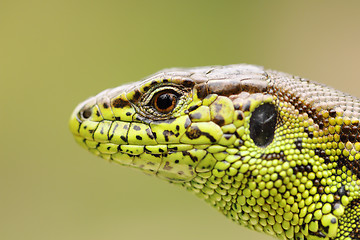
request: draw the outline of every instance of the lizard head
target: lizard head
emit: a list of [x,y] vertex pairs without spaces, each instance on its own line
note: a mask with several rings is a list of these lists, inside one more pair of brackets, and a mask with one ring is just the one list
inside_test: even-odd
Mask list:
[[241,166],[244,160],[239,151],[246,151],[256,155],[262,154],[267,146],[273,142],[274,134],[278,116],[274,98],[265,92],[267,84],[266,75],[261,68],[245,65],[241,68],[220,76],[218,70],[213,75],[211,69],[201,68],[190,71],[186,69],[175,69],[165,70],[150,77],[143,81],[106,90],[78,105],[71,116],[70,128],[77,142],[91,152],[105,159],[142,170],[173,182],[189,182],[197,176],[209,176],[214,174],[218,177],[234,175],[240,170],[244,172],[248,163]]

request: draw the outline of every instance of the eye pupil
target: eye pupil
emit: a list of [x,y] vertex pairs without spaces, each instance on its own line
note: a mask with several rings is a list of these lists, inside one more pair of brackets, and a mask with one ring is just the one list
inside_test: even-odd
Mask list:
[[157,105],[159,109],[166,109],[170,107],[173,103],[173,98],[172,94],[163,94],[159,96],[157,100]]
[[168,113],[172,111],[175,107],[177,102],[177,96],[173,93],[163,93],[163,92],[156,95],[155,98],[154,107],[155,105],[156,110],[162,113]]

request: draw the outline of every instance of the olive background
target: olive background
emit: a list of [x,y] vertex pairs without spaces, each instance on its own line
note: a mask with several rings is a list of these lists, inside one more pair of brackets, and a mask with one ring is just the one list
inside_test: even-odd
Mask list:
[[173,239],[271,239],[271,237],[240,227],[193,195],[180,188],[132,169],[109,163],[88,153],[77,145],[68,129],[68,120],[72,111],[79,102],[107,88],[111,88],[127,82],[137,81],[161,69],[169,67],[187,67],[241,63],[255,64],[301,76],[330,85],[359,97],[360,15],[360,3],[356,1],[243,1],[183,0],[179,1],[67,0],[59,1],[47,0],[20,1],[2,0],[0,4],[0,156],[0,239],[52,240]]

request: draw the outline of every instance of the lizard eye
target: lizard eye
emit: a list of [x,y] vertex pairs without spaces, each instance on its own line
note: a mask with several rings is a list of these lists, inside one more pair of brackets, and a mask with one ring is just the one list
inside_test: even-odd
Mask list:
[[159,86],[155,85],[144,94],[139,103],[139,113],[144,117],[149,118],[153,120],[163,120],[171,118],[178,117],[185,105],[186,107],[188,103],[192,99],[189,97],[191,89],[189,88],[185,88],[176,84],[168,83],[167,85],[163,84]]
[[173,110],[174,110],[177,104],[178,98],[179,97],[177,93],[171,91],[165,90],[166,91],[162,91],[155,94],[153,98],[153,105],[155,109],[159,112],[164,114],[169,113]]
[[271,104],[267,103],[256,108],[252,114],[250,120],[250,136],[253,140],[256,145],[260,147],[264,147],[270,144],[274,137],[275,129],[277,121],[277,112],[275,106]]

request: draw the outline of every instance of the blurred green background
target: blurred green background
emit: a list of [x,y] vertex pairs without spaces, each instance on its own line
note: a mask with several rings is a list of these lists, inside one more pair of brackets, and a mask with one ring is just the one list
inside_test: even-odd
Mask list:
[[0,5],[0,102],[1,109],[0,166],[0,239],[52,240],[65,239],[75,240],[150,239],[272,239],[265,235],[250,231],[231,222],[194,195],[160,180],[97,158],[79,147],[73,139],[68,129],[67,121],[74,107],[81,101],[107,88],[114,87],[126,82],[138,80],[163,68],[179,66],[222,65],[236,63],[251,63],[295,74],[328,84],[357,96],[359,87],[360,25],[360,1],[197,1],[193,0],[171,1],[105,1],[82,0],[46,1],[42,0],[24,1],[1,0]]

